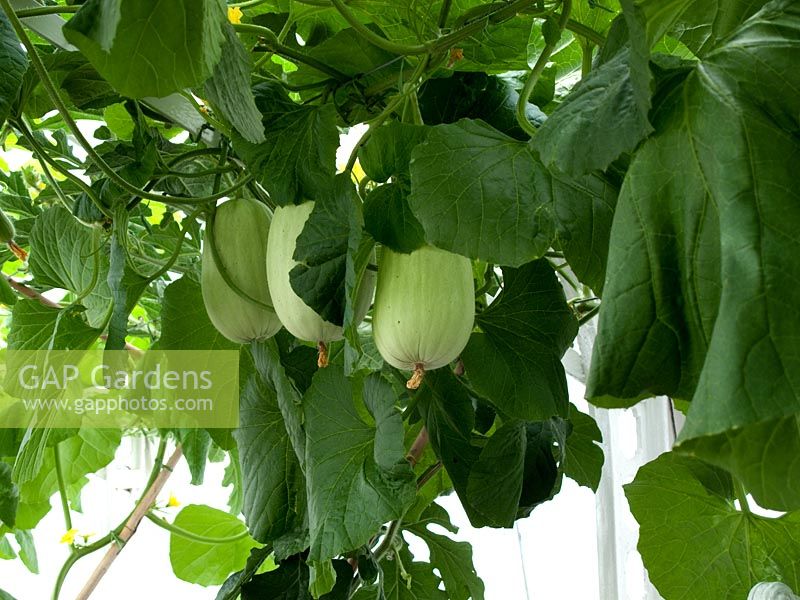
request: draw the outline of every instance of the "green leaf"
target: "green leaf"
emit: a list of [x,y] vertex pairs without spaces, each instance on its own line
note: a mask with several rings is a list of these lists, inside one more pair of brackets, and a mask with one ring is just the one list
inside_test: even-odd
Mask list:
[[704,57],[714,49],[718,43],[737,28],[766,4],[766,0],[709,0],[701,3],[690,2],[672,27],[672,33],[699,57]]
[[333,189],[328,193],[323,194],[316,202],[303,230],[298,237],[293,257],[299,264],[290,271],[290,281],[293,289],[301,299],[326,321],[339,325],[343,324],[345,304],[345,284],[346,260],[350,230],[350,215],[359,202],[355,188],[347,173],[336,176]]
[[227,20],[223,4],[217,0],[202,0],[201,4],[187,0],[177,0],[165,3],[154,0],[143,0],[139,2],[104,2],[100,0],[89,0],[62,29],[67,40],[79,48],[101,75],[111,83],[121,94],[132,98],[165,97],[172,93],[203,82],[211,75],[214,65],[219,61],[224,40],[223,26]]
[[525,424],[525,444],[524,473],[522,491],[519,503],[520,507],[516,518],[528,517],[535,507],[544,502],[551,500],[560,490],[563,471],[563,464],[558,464],[554,456],[555,448],[564,448],[566,435],[566,422],[554,416],[550,421],[529,423]]
[[0,600],[15,600],[15,598],[8,593],[0,589]]
[[399,183],[389,183],[378,187],[369,193],[364,204],[364,218],[366,231],[379,243],[397,252],[409,253],[419,248],[425,244],[425,235],[421,225],[409,208],[407,197],[408,193],[406,187]]
[[461,43],[463,52],[463,59],[455,62],[452,67],[456,70],[501,72],[525,70],[529,69],[527,44],[535,21],[533,17],[520,14],[516,17],[499,24],[489,24],[484,30]]
[[505,415],[525,420],[543,420],[553,416],[568,416],[568,395],[565,374],[560,360],[577,332],[577,322],[566,302],[563,290],[548,262],[541,258],[518,269],[504,268],[504,291],[484,312],[477,315],[476,322],[485,333],[473,333],[462,357],[470,381],[478,392],[488,399]]
[[395,551],[393,561],[387,561],[382,564],[383,581],[382,585],[376,584],[369,586],[364,586],[353,595],[353,600],[375,600],[380,597],[389,600],[447,600],[450,596],[439,588],[441,580],[433,571],[434,566],[425,562],[416,562],[405,545],[401,550]]
[[547,174],[524,143],[515,141],[482,122],[465,120],[455,124],[433,127],[426,141],[413,150],[411,168],[412,190],[409,202],[412,211],[425,229],[427,240],[440,248],[489,262],[518,266],[544,254],[554,238],[554,228],[546,195],[550,185]]
[[[313,598],[319,598],[332,591],[336,583],[336,573],[333,567],[332,561],[328,560],[319,563],[309,563],[309,592]],[[352,574],[352,566],[350,570]]]
[[[232,573],[245,567],[251,549],[258,544],[247,534],[236,541],[225,543],[203,543],[170,533],[170,561],[175,575],[182,580],[205,586],[221,584]],[[246,532],[246,527],[238,518],[225,512],[203,505],[188,505],[181,510],[175,518],[174,525],[197,535],[213,538],[227,538],[241,535]]]
[[393,121],[372,131],[366,144],[359,149],[358,158],[362,167],[371,180],[378,182],[385,182],[394,176],[407,174],[413,149],[427,138],[429,128],[422,126]]
[[14,529],[17,509],[19,502],[19,491],[12,479],[11,467],[8,464],[0,462],[0,523],[10,528]]
[[70,350],[87,349],[95,342],[102,330],[91,328],[83,317],[84,309],[79,306],[65,308],[60,310],[43,305],[37,300],[26,300],[16,302],[12,314],[12,321],[8,339],[8,348],[18,350],[57,349]]
[[27,68],[27,58],[13,29],[4,12],[0,17],[0,69],[4,73],[0,83],[0,128],[4,125],[12,110],[12,106],[16,103],[23,79],[24,74]]
[[190,470],[192,485],[203,485],[206,464],[211,447],[212,441],[211,437],[206,430],[194,428],[195,429],[182,429],[177,432],[183,449],[183,453]]
[[[252,344],[251,349],[258,371],[277,393],[278,406],[282,415],[285,427],[301,468],[305,469],[306,451],[306,436],[303,430],[302,396],[298,391],[296,382],[297,378],[293,380],[289,376],[290,368],[284,365],[289,361],[289,355],[282,353],[274,339],[260,344]],[[311,362],[306,364],[315,364]]]
[[14,533],[16,540],[20,547],[19,553],[19,557],[27,569],[34,574],[39,574],[39,564],[33,537],[31,531],[27,530],[17,529]]
[[265,131],[266,141],[260,144],[252,144],[235,136],[233,140],[235,149],[277,204],[284,205],[317,199],[331,190],[335,168],[335,157],[339,142],[335,111],[333,105],[309,106],[300,105],[292,102],[278,83],[261,83],[254,88],[256,105],[261,113]]
[[590,416],[578,410],[573,403],[569,406],[569,420],[572,426],[564,449],[563,464],[564,474],[583,486],[587,487],[596,492],[599,485],[604,459],[603,448],[598,444],[602,443],[602,435],[594,419]]
[[265,141],[263,124],[250,85],[250,74],[252,67],[250,57],[232,27],[227,23],[224,28],[225,41],[219,63],[215,67],[212,77],[204,84],[205,95],[212,104],[236,129],[239,134],[249,143],[256,144]]
[[[67,289],[75,293],[83,292],[92,282],[95,263],[93,236],[101,234],[79,223],[67,210],[59,205],[46,210],[37,218],[30,234],[30,242],[31,248],[29,264],[38,285]],[[93,291],[84,300],[90,325],[97,327],[104,323],[111,300],[111,293],[106,281],[109,270],[109,259],[101,250],[98,258],[99,270],[97,284]]]
[[[467,492],[472,504],[484,507],[490,507],[490,510],[481,510],[482,515],[486,520],[486,524],[495,527],[511,527],[516,517],[522,490],[526,441],[525,427],[520,423],[512,422],[505,424],[494,433],[483,448],[469,475]],[[431,560],[436,565],[436,560]]]
[[225,582],[217,593],[216,600],[237,600],[241,592],[243,586],[253,578],[256,573],[268,559],[272,553],[272,549],[268,546],[252,548],[244,569],[231,575]]
[[633,514],[640,524],[638,548],[652,582],[664,598],[680,597],[689,600],[711,598],[726,600],[745,598],[753,585],[760,581],[782,581],[794,589],[800,587],[796,558],[800,552],[800,514],[790,513],[775,519],[737,511],[730,500],[730,479],[726,474],[699,461],[668,452],[640,469],[634,482],[624,487]]
[[126,251],[123,245],[127,243],[127,211],[121,215],[119,210],[114,226],[114,232],[111,237],[111,247],[107,279],[107,283],[113,302],[113,307],[108,326],[108,331],[105,350],[124,350],[128,331],[128,319],[131,312],[135,307],[139,298],[150,282],[145,278],[130,269],[127,264]]
[[[363,390],[358,390],[355,383],[345,378],[339,367],[331,366],[318,372],[304,398],[306,445],[306,476],[309,504],[309,524],[311,535],[310,561],[321,561],[364,545],[383,523],[401,516],[413,501],[415,493],[414,477],[402,445],[402,420],[395,408],[391,387],[376,373],[364,380]],[[365,403],[376,424],[375,428],[364,422],[354,404],[362,394]],[[351,514],[358,514],[358,519],[349,519]]]
[[[0,535],[0,560],[12,560],[17,558],[17,553],[5,534]],[[0,600],[4,600],[5,597],[2,594],[2,590],[0,590]]]
[[[455,541],[444,535],[437,534],[428,529],[425,522],[432,519],[438,525],[442,524],[453,532],[457,531],[450,523],[447,513],[439,504],[432,504],[422,515],[423,522],[408,529],[424,540],[430,551],[430,563],[440,572],[447,596],[452,600],[482,600],[484,596],[484,585],[474,568],[472,548],[469,543]],[[497,492],[499,497],[503,492]]]
[[[364,347],[364,334],[358,330],[363,316],[362,311],[367,312],[369,305],[363,306],[364,302],[371,303],[377,274],[368,270],[368,266],[376,264],[375,242],[370,236],[363,234],[364,226],[363,216],[358,202],[354,200],[348,215],[349,230],[345,266],[345,302],[343,324],[343,334],[345,339],[344,358],[344,376],[351,376],[369,357]],[[370,293],[364,298],[364,290]],[[372,340],[367,336],[367,344]]]
[[255,576],[241,588],[241,600],[260,600],[264,598],[273,598],[277,600],[308,600],[312,597],[308,591],[309,573],[307,565],[299,559],[295,557],[281,563],[278,568]]
[[161,350],[176,350],[180,349],[191,350],[203,349],[216,350],[237,348],[238,346],[221,335],[212,324],[206,312],[199,282],[185,276],[165,287],[161,316],[162,328],[158,346]]
[[[59,448],[65,483],[68,487],[80,481],[88,474],[93,473],[106,466],[113,460],[121,439],[121,432],[117,430],[101,429],[81,429],[77,434],[59,443]],[[17,528],[22,529],[33,529],[39,521],[50,509],[50,498],[59,490],[55,467],[54,454],[49,446],[44,452],[38,471],[19,483],[20,503],[17,515]]]
[[[225,469],[221,483],[222,487],[232,486],[228,502],[229,510],[231,514],[237,515],[243,512],[244,503],[243,480],[238,448],[235,447],[229,450],[229,462]],[[242,418],[240,413],[240,423]],[[242,410],[240,405],[240,411]]]
[[629,69],[629,52],[627,48],[591,72],[567,97],[544,123],[534,138],[533,144],[546,166],[574,175],[581,175],[596,170],[604,170],[623,153],[630,152],[653,130],[648,118],[650,95],[636,94],[637,87],[649,88],[649,82],[636,82],[633,78],[638,75]]
[[[641,396],[664,394],[693,400],[680,440],[682,450],[722,463],[747,454],[746,462],[759,462],[771,439],[747,448],[731,446],[726,442],[753,443],[754,435],[742,431],[725,440],[728,433],[754,426],[800,413],[800,382],[794,341],[800,333],[800,320],[784,308],[800,300],[800,267],[793,259],[793,229],[800,226],[800,205],[793,175],[783,167],[800,157],[798,137],[800,100],[786,89],[800,86],[800,78],[789,56],[800,56],[800,11],[794,2],[776,2],[764,9],[704,60],[677,91],[665,98],[656,116],[657,134],[639,150],[625,180],[612,231],[608,281],[612,288],[605,290],[588,393],[597,403],[625,405]],[[796,476],[764,482],[747,478],[744,486],[761,491],[758,499],[765,507],[783,509],[799,507]],[[786,454],[768,472],[793,474],[792,459]],[[767,62],[777,76],[763,74],[756,66]],[[727,136],[719,136],[719,122],[726,123]],[[733,69],[750,69],[747,76],[734,75]]]
[[468,495],[468,483],[470,471],[480,454],[480,449],[472,445],[471,435],[475,420],[475,411],[472,404],[472,400],[466,390],[448,369],[440,369],[427,373],[423,385],[418,393],[418,408],[429,434],[431,447],[442,462],[472,524],[477,527],[485,525],[485,519],[480,511],[473,506]]
[[274,388],[266,382],[263,372],[254,372],[249,378],[240,399],[240,427],[233,432],[238,444],[242,475],[243,512],[251,535],[260,542],[269,543],[282,536],[305,528],[306,505],[304,476],[287,431]]
[[557,231],[556,244],[563,252],[572,270],[582,282],[588,285],[599,295],[603,290],[611,229],[618,192],[617,187],[605,177],[594,175],[588,175],[573,179],[560,174],[552,173],[555,195],[553,207]]

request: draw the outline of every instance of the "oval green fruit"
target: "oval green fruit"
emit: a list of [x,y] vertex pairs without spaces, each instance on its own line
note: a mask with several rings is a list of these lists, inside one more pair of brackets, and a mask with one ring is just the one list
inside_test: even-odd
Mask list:
[[15,234],[16,234],[14,225],[10,218],[0,209],[0,243],[5,243],[12,252],[19,260],[23,261],[27,260],[28,255],[26,251],[17,244],[14,240]]
[[374,339],[381,356],[390,364],[400,369],[415,371],[408,383],[408,387],[414,389],[419,386],[424,372],[442,367],[457,358],[468,342],[474,323],[474,286],[470,259],[429,246],[423,247],[408,254],[397,253],[387,248],[383,249],[379,264],[377,288],[372,322]]
[[[281,323],[274,311],[264,306],[272,304],[264,268],[270,225],[269,210],[254,199],[242,198],[226,202],[217,208],[212,231],[208,231],[203,245],[201,283],[203,299],[208,314],[214,326],[228,339],[240,343],[269,338],[281,328]],[[211,237],[218,256],[232,282],[249,297],[261,302],[261,305],[244,298],[227,284],[212,254]]]
[[13,223],[7,215],[0,209],[0,243],[7,243],[13,241],[15,234],[15,228]]
[[[291,205],[277,208],[274,213],[266,258],[267,277],[274,308],[284,327],[293,335],[299,339],[317,343],[320,352],[319,366],[327,365],[326,345],[343,337],[342,327],[324,320],[297,295],[291,286],[290,279],[290,271],[299,263],[293,259],[297,239],[301,232],[314,207],[314,201],[309,201],[299,205]],[[356,310],[356,321],[361,322],[371,303],[375,285],[375,274],[368,270],[364,275],[358,295]]]

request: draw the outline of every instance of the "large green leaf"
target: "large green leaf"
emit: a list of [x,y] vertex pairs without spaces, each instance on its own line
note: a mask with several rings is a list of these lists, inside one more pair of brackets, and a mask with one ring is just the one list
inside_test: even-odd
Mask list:
[[0,128],[4,125],[11,111],[12,107],[17,100],[27,66],[27,58],[14,31],[4,12],[0,17],[0,69],[4,75],[0,81]]
[[[59,449],[65,484],[70,486],[84,480],[86,475],[95,472],[109,464],[113,459],[121,439],[121,432],[117,430],[103,429],[81,429],[77,434],[59,443]],[[17,517],[17,527],[21,529],[33,529],[39,521],[50,509],[50,498],[58,489],[58,484],[54,454],[51,448],[46,447],[38,470],[34,476],[19,484],[20,502]]]
[[430,551],[430,563],[440,572],[449,600],[482,600],[484,596],[484,584],[478,576],[473,565],[472,548],[469,543],[456,541],[444,535],[435,533],[429,529],[428,525],[435,524],[444,527],[455,534],[458,530],[451,523],[447,513],[440,505],[433,503],[422,515],[420,521],[409,529],[424,540]]
[[[307,436],[306,453],[306,472],[311,543],[309,560],[319,562],[366,544],[382,524],[401,515],[413,501],[415,492],[413,472],[407,461],[402,443],[402,420],[395,408],[391,387],[377,373],[364,380],[363,389],[358,391],[357,384],[345,378],[340,367],[331,366],[318,372],[304,398],[305,428]],[[355,405],[363,395],[364,403],[375,421],[375,427],[364,422]]]
[[359,200],[349,174],[341,174],[336,177],[332,188],[318,199],[302,231],[297,239],[293,259],[299,262],[290,273],[290,282],[296,294],[326,321],[341,325],[344,319],[345,299],[345,279],[351,212],[357,209]]
[[477,391],[493,402],[501,412],[512,417],[529,420],[543,420],[556,415],[567,417],[568,397],[565,374],[560,360],[577,332],[577,322],[571,310],[567,305],[563,290],[548,262],[542,258],[518,269],[504,268],[504,292],[475,320],[484,333],[474,333],[462,355],[467,375]]
[[306,511],[305,480],[285,426],[275,390],[265,380],[261,373],[255,372],[249,377],[240,400],[240,427],[233,433],[238,445],[241,464],[244,503],[243,510],[251,536],[263,543],[269,543],[283,535],[303,529]]
[[[544,123],[532,141],[547,166],[572,174],[583,174],[597,169],[604,170],[623,153],[632,151],[652,130],[648,117],[650,94],[635,94],[636,85],[629,67],[629,50],[625,49],[590,73]],[[637,84],[649,91],[649,82]],[[586,152],[587,145],[592,148],[592,152]]]
[[[800,413],[800,365],[794,342],[800,334],[800,320],[787,307],[800,300],[800,267],[794,259],[795,229],[800,226],[800,201],[792,172],[784,166],[799,160],[800,96],[788,91],[800,87],[800,75],[794,66],[800,56],[800,8],[793,2],[772,2],[704,60],[677,90],[664,99],[655,117],[658,133],[640,149],[626,177],[613,226],[608,276],[589,384],[589,395],[602,404],[627,405],[639,397],[664,393],[693,400],[681,439],[683,449],[723,465],[735,461],[759,462],[771,441],[742,432],[729,438],[727,432]],[[745,482],[764,506],[787,509],[800,506],[796,481],[783,478],[760,482],[751,468]],[[772,454],[779,462],[757,472],[792,474],[791,457]],[[783,427],[784,443],[794,443],[797,428]],[[726,123],[726,135],[720,136],[719,123]],[[757,66],[771,64],[769,75]],[[743,67],[748,75],[733,74]]]
[[253,144],[234,136],[234,147],[277,204],[284,205],[318,199],[322,194],[331,191],[335,169],[335,156],[339,141],[334,107],[330,104],[319,106],[305,106],[292,102],[278,83],[262,83],[254,88],[256,105],[261,113],[265,131],[266,142]]
[[236,348],[238,345],[226,339],[212,324],[205,309],[200,284],[186,275],[165,287],[161,315],[162,327],[158,347],[163,350],[197,350],[201,349],[218,350]]
[[744,21],[755,13],[765,4],[767,0],[708,0],[704,2],[691,2],[672,27],[672,33],[694,52],[698,56],[704,57],[707,53],[711,52],[720,41],[740,26]]
[[595,175],[586,175],[576,179],[548,171],[528,144],[510,138],[481,121],[462,120],[457,123],[433,127],[425,142],[416,146],[412,152],[410,208],[425,230],[427,241],[449,251],[503,265],[519,266],[543,255],[557,237],[577,275],[598,290],[602,287],[610,219],[616,196],[613,186]]
[[472,404],[472,400],[466,390],[449,370],[439,369],[426,374],[424,384],[418,393],[418,404],[419,410],[430,437],[430,443],[436,455],[442,462],[449,476],[467,514],[474,526],[485,526],[485,518],[482,513],[492,510],[492,505],[477,508],[473,506],[468,495],[468,483],[471,469],[480,456],[480,448],[473,445],[471,437],[475,421],[475,411]]
[[55,206],[43,212],[36,220],[30,234],[31,251],[29,261],[30,267],[39,285],[66,289],[76,293],[83,292],[92,282],[95,263],[99,269],[96,288],[83,301],[87,308],[87,316],[91,325],[100,326],[106,317],[111,301],[111,292],[106,282],[109,270],[109,259],[101,249],[95,257],[93,236],[100,237],[100,232],[83,225],[61,206]]
[[28,530],[17,529],[14,533],[15,539],[19,545],[19,558],[30,572],[34,574],[39,574],[39,563],[32,533]]
[[162,97],[205,81],[220,58],[224,35],[223,29],[226,19],[224,4],[218,0],[176,0],[162,3],[157,0],[121,1],[88,0],[63,28],[66,38],[81,50],[101,75],[105,78],[122,94],[131,98]]
[[[241,587],[241,600],[260,600],[268,598],[272,600],[312,600],[312,595],[309,589],[311,578],[308,565],[296,556],[280,563],[277,569],[256,575],[247,583]],[[330,592],[318,596],[319,600],[347,600],[349,593],[350,583],[353,578],[353,567],[345,560],[334,560],[332,564],[332,571],[335,578],[335,586]]]
[[215,66],[212,77],[206,81],[204,88],[207,98],[213,105],[236,129],[239,134],[250,143],[258,144],[264,141],[264,128],[261,122],[261,115],[256,106],[250,83],[251,60],[247,52],[231,26],[227,24],[224,29],[225,41],[219,63]]
[[425,244],[424,230],[409,208],[407,198],[408,192],[405,185],[398,183],[389,183],[378,187],[368,194],[364,204],[364,212],[365,228],[374,239],[381,244],[397,252],[409,253],[419,248]]
[[90,327],[83,316],[84,311],[82,307],[68,307],[61,310],[43,305],[37,300],[21,300],[14,305],[11,327],[8,337],[8,348],[16,350],[30,350],[47,349],[76,350],[89,348],[101,334],[101,330]]
[[8,464],[0,462],[0,523],[10,528],[14,529],[17,509],[19,502],[19,491],[12,479],[11,472],[11,468]]
[[547,192],[550,187],[549,177],[525,144],[512,139],[480,121],[463,120],[455,124],[437,126],[431,130],[426,141],[413,149],[411,167],[412,191],[409,201],[411,209],[424,228],[429,242],[446,250],[496,263],[518,266],[544,254],[554,238],[554,226],[549,211]]
[[224,543],[206,543],[188,539],[175,533],[170,534],[170,561],[175,575],[180,579],[205,586],[222,584],[231,573],[242,569],[245,565],[251,549],[258,544],[248,535],[244,535],[247,527],[237,518],[225,512],[203,505],[188,505],[181,510],[175,518],[174,525],[197,535],[212,538],[229,538],[243,536],[235,541]]
[[761,581],[782,581],[796,590],[800,585],[800,573],[797,568],[797,557],[800,553],[800,515],[793,512],[775,520],[736,510],[730,497],[731,481],[725,473],[696,460],[668,452],[640,469],[634,482],[624,487],[634,516],[640,524],[638,547],[650,579],[664,598],[738,600],[746,597],[752,586]]
[[377,128],[372,131],[366,144],[359,149],[358,156],[360,164],[371,180],[378,182],[387,182],[392,176],[408,175],[409,167],[413,149],[426,139],[429,129],[423,126],[392,121],[388,124]]
[[431,563],[413,561],[413,557],[407,547],[403,546],[400,550],[396,551],[392,561],[385,561],[382,565],[382,582],[363,587],[357,591],[351,600],[374,600],[379,597],[388,600],[447,600],[450,596],[445,592],[439,589],[441,582],[440,577],[433,572],[434,567]]
[[563,459],[564,474],[572,479],[580,485],[587,487],[596,492],[600,481],[604,459],[603,448],[599,445],[602,441],[602,434],[594,419],[576,408],[574,404],[570,404],[569,417],[571,428],[565,444]]

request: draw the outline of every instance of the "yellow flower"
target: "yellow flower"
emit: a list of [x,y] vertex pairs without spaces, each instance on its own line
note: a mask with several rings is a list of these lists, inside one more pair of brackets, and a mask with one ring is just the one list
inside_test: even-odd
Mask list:
[[60,539],[60,543],[64,544],[68,544],[73,545],[75,538],[78,533],[78,530],[73,528],[68,530]]
[[238,7],[228,7],[228,20],[233,24],[240,24],[243,14],[242,10]]
[[167,508],[168,507],[172,508],[180,506],[181,503],[179,501],[174,495],[175,494],[170,494],[167,504]]

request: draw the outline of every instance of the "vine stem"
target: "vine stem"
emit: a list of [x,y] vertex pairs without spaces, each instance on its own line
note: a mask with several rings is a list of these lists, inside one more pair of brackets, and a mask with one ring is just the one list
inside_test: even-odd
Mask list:
[[372,131],[377,128],[385,122],[393,112],[402,106],[409,94],[415,93],[417,86],[417,82],[424,73],[430,63],[431,56],[427,56],[422,59],[416,67],[409,80],[405,85],[403,90],[389,102],[383,111],[369,123],[369,127],[354,146],[352,150],[344,170],[346,173],[351,172],[358,157],[358,153],[360,149],[368,140],[371,136]]
[[[390,53],[407,56],[429,54],[434,54],[452,47],[459,42],[477,33],[490,24],[499,22],[515,15],[535,2],[535,0],[517,0],[504,5],[500,8],[441,37],[420,44],[408,45],[396,43],[374,32],[361,22],[341,0],[330,0],[330,3],[357,33],[370,43]],[[443,16],[446,20],[446,12]]]
[[182,447],[178,445],[166,464],[162,465],[156,477],[138,503],[128,519],[115,538],[116,543],[112,544],[76,598],[76,600],[87,600],[100,582],[127,543],[135,533],[141,521],[148,513],[182,456]]
[[[66,560],[58,574],[52,597],[53,600],[58,600],[60,591],[67,576],[72,567],[79,559],[101,549],[113,541],[115,536],[122,530],[128,518],[116,528],[102,538],[88,545],[77,548]],[[161,470],[166,449],[166,439],[165,437],[160,440],[153,466],[147,482],[144,488],[143,497],[156,479]]]
[[232,543],[248,537],[249,533],[247,530],[235,535],[226,537],[211,537],[200,535],[185,529],[156,516],[150,511],[145,514],[145,517],[159,527],[186,539],[200,543],[209,544],[219,544]]
[[429,434],[427,429],[424,425],[412,444],[407,454],[406,459],[411,463],[412,467],[416,466],[420,459],[429,441]]
[[110,180],[126,191],[137,196],[162,202],[191,203],[206,203],[230,195],[253,179],[252,175],[246,176],[242,178],[230,188],[212,196],[201,198],[185,198],[172,196],[165,194],[150,193],[135,186],[115,172],[95,150],[84,136],[63,100],[39,55],[36,48],[10,4],[8,0],[0,0],[0,5],[8,18],[20,41],[26,48],[28,57],[49,97],[60,114],[65,124],[89,158],[103,173]]
[[[546,66],[556,46],[557,41],[550,41],[546,43],[536,62],[531,70],[523,88],[519,96],[516,108],[516,114],[517,120],[521,128],[532,137],[536,134],[536,129],[532,123],[528,120],[526,112],[527,105],[534,88]],[[562,0],[562,9],[558,25],[560,34],[562,34],[568,23],[572,4],[572,0]]]
[[[65,525],[67,531],[71,530],[73,526],[71,516],[67,495],[66,485],[63,473],[63,467],[59,448],[59,444],[55,444],[53,448],[55,468],[61,504],[64,517]],[[71,543],[71,548],[75,549]]]
[[310,56],[281,44],[273,31],[265,27],[254,24],[246,23],[233,24],[235,31],[243,33],[249,33],[257,35],[267,48],[268,47],[270,52],[277,54],[293,61],[305,64],[335,79],[342,81],[349,79],[347,75],[328,65]]
[[741,482],[737,480],[734,480],[734,491],[736,498],[739,502],[741,511],[746,514],[751,514],[751,510],[747,498],[747,494],[745,489]]

